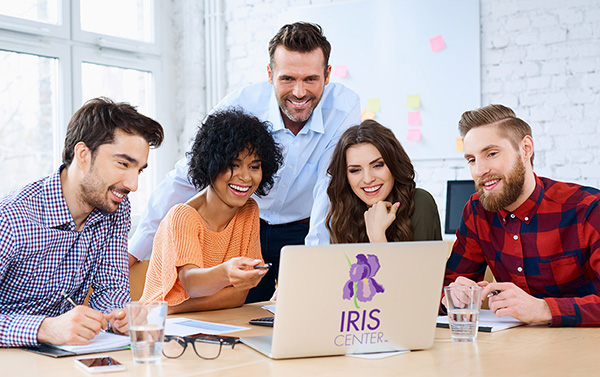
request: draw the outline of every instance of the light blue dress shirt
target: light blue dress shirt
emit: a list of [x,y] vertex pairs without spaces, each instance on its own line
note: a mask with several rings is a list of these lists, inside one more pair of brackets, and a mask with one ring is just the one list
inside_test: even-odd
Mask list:
[[[325,226],[325,219],[329,204],[326,191],[329,180],[326,172],[335,146],[340,136],[347,128],[360,123],[360,101],[358,95],[341,84],[331,83],[325,87],[321,100],[306,124],[297,135],[285,128],[277,101],[271,83],[264,82],[245,87],[227,96],[216,106],[215,110],[230,107],[240,108],[264,121],[272,123],[274,139],[283,147],[284,163],[275,178],[273,187],[267,196],[261,197],[253,196],[259,205],[260,218],[271,224],[282,224],[297,221],[310,217],[310,230],[305,240],[306,244],[322,244],[329,243],[329,235]],[[187,201],[198,192],[188,180],[188,172],[187,159],[184,157],[176,163],[175,169],[167,174],[165,180],[153,191],[138,227],[129,244],[129,252],[140,260],[144,259],[152,248],[153,237],[161,220],[173,205]]]

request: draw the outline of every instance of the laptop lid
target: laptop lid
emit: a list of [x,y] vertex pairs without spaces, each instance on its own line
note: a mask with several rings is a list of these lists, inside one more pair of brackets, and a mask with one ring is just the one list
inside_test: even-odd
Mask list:
[[448,252],[446,243],[442,241],[417,242],[346,244],[314,246],[287,246],[282,249],[278,285],[278,296],[272,341],[270,337],[242,338],[243,342],[274,358],[287,358],[391,351],[408,349],[413,350],[430,348],[433,343],[446,259]]

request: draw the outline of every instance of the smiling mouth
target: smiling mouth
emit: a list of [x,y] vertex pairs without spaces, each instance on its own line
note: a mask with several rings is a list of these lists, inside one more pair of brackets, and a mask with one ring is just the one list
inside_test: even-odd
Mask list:
[[382,185],[381,183],[380,185],[368,187],[363,187],[362,190],[368,195],[373,195],[375,194],[381,189]]
[[492,190],[495,186],[496,188],[497,184],[502,180],[499,178],[493,178],[495,179],[490,179],[480,184],[485,190]]
[[302,109],[306,108],[311,100],[309,97],[308,99],[307,99],[303,101],[296,101],[289,99],[287,100],[291,103],[294,108],[298,109]]
[[232,184],[230,184],[228,185],[233,192],[234,194],[242,196],[246,195],[249,191],[250,190],[250,186],[243,186]]
[[121,202],[128,193],[122,192],[115,189],[111,189],[110,191],[115,198],[117,198],[117,201],[120,202]]

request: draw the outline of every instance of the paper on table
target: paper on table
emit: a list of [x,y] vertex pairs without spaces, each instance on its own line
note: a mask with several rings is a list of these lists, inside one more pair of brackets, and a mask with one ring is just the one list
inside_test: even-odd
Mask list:
[[384,352],[370,353],[347,354],[346,355],[346,356],[357,357],[355,358],[374,359],[379,359],[397,355],[401,354],[408,353],[411,351],[409,350],[401,350],[397,351]]
[[165,334],[167,335],[186,336],[201,333],[215,335],[232,332],[242,331],[251,329],[248,327],[244,327],[224,324],[195,320],[187,318],[167,318],[165,325]]
[[275,314],[276,308],[276,304],[268,304],[270,305],[266,305],[262,306],[262,309],[266,310],[274,314]]
[[61,346],[53,345],[53,347],[78,354],[92,353],[97,352],[105,352],[124,348],[130,344],[130,338],[127,336],[104,332],[100,332],[86,345],[63,345]]
[[[494,314],[491,310],[483,309],[480,312],[479,321],[479,325],[478,330],[481,332],[494,332],[518,326],[525,325],[526,323],[520,321],[510,316],[499,317]],[[437,327],[449,328],[448,316],[441,316],[437,318]]]

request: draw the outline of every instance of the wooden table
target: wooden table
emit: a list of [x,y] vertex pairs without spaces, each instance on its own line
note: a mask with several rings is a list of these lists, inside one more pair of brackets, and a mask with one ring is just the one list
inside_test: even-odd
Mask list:
[[[597,374],[598,366],[596,348],[600,343],[600,328],[550,328],[543,326],[525,326],[492,333],[479,333],[477,343],[452,343],[448,329],[437,329],[433,348],[376,360],[370,360],[341,356],[282,360],[272,360],[242,344],[238,344],[234,349],[224,347],[221,356],[215,360],[205,360],[198,358],[191,348],[178,359],[171,360],[163,358],[161,365],[142,365],[133,363],[130,351],[111,352],[111,356],[127,366],[127,371],[104,375],[117,377],[134,376],[162,377],[171,376],[183,377],[190,376],[311,376],[355,376],[368,377],[391,376],[552,376],[584,376]],[[72,357],[57,359],[16,349],[0,349],[1,376],[55,376],[59,377],[80,376],[91,376],[75,366]],[[268,315],[259,303],[233,309],[209,312],[187,313],[180,316],[208,321],[246,326],[249,319]],[[252,330],[232,334],[237,336],[268,335],[273,329],[251,326]]]

